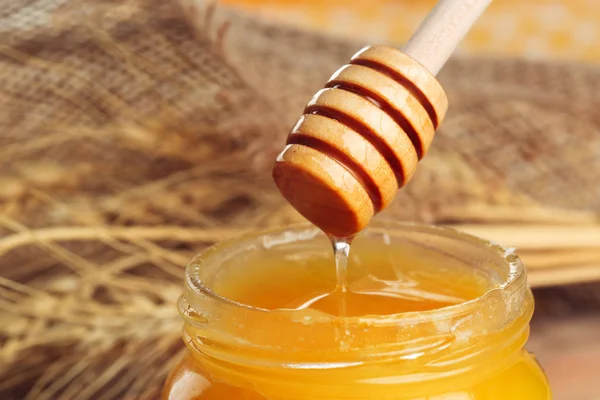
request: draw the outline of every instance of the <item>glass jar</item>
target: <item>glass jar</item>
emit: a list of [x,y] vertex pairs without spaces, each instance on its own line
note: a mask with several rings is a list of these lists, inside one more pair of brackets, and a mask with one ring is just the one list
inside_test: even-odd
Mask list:
[[[185,291],[178,306],[184,321],[183,337],[187,347],[186,353],[170,374],[163,393],[163,400],[315,400],[368,399],[413,400],[549,400],[551,396],[547,380],[538,364],[525,349],[534,303],[522,264],[512,252],[483,240],[446,228],[374,220],[370,227],[360,235],[370,239],[368,251],[385,252],[385,248],[405,249],[423,260],[435,260],[439,268],[467,268],[485,279],[489,288],[483,295],[458,304],[431,310],[396,314],[343,317],[292,309],[269,310],[242,304],[221,296],[213,290],[230,270],[245,268],[251,254],[268,254],[273,257],[299,256],[329,248],[327,241],[315,227],[304,225],[251,234],[212,247],[193,260],[187,270]],[[455,284],[462,282],[458,275]],[[359,245],[354,251],[362,251]]]

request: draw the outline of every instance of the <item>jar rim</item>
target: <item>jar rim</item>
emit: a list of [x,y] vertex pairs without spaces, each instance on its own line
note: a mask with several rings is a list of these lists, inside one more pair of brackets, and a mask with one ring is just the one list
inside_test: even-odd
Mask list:
[[[478,297],[459,303],[435,309],[423,311],[413,311],[382,315],[350,316],[322,315],[316,322],[328,322],[342,321],[347,326],[368,323],[378,325],[405,323],[413,323],[447,318],[471,312],[481,304],[491,301],[500,292],[505,297],[509,297],[512,293],[517,292],[527,284],[527,279],[524,267],[514,248],[505,247],[493,242],[458,230],[451,227],[411,222],[403,222],[379,218],[375,218],[365,231],[383,231],[391,229],[411,230],[451,238],[463,243],[467,243],[487,249],[500,259],[508,269],[505,279]],[[186,281],[187,289],[192,291],[194,295],[214,302],[225,309],[233,310],[242,310],[246,313],[261,315],[275,314],[280,315],[293,315],[299,310],[287,309],[268,309],[241,303],[219,294],[203,283],[198,273],[202,264],[209,262],[215,257],[227,249],[250,240],[288,232],[305,232],[309,235],[314,235],[310,239],[324,234],[310,223],[298,223],[255,231],[248,232],[233,238],[214,244],[197,255],[188,265],[186,271]],[[186,301],[189,308],[190,302]]]

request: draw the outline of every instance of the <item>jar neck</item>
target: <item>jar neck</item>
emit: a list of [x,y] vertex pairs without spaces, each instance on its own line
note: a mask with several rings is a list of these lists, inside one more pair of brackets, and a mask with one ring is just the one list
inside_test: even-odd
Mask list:
[[[291,322],[288,315],[281,315],[279,322],[267,317],[266,325],[258,320],[250,321],[241,316],[207,318],[195,316],[184,299],[181,306],[186,319],[184,339],[194,358],[201,363],[208,363],[226,374],[228,370],[244,369],[247,379],[253,381],[271,371],[267,376],[279,375],[282,380],[296,381],[301,370],[304,382],[309,383],[312,370],[317,381],[323,380],[323,374],[331,373],[337,383],[368,382],[371,370],[373,382],[386,379],[389,384],[413,384],[445,379],[451,376],[468,375],[472,381],[474,374],[482,378],[503,368],[520,355],[529,333],[528,327],[533,311],[533,297],[527,288],[523,286],[522,293],[513,296],[523,296],[520,311],[502,326],[489,322],[500,318],[504,309],[501,299],[491,299],[468,312],[454,314],[437,319],[428,317],[421,319],[416,315],[407,315],[405,320],[387,324],[365,320],[358,323],[350,322],[345,325],[341,319],[334,321],[319,321],[308,314],[297,316],[298,320]],[[390,376],[383,376],[380,366],[385,365]],[[362,341],[355,340],[357,331],[361,331]],[[278,340],[274,340],[272,332],[280,332]],[[260,325],[269,327],[269,334]]]
[[[450,244],[457,239],[463,246],[466,239],[472,241],[458,252],[472,251],[474,246],[490,259],[475,257],[478,263],[497,270],[490,277],[503,272],[502,282],[479,298],[457,305],[429,311],[365,317],[336,317],[309,309],[268,311],[247,306],[219,297],[202,283],[199,268],[207,268],[207,261],[222,262],[224,257],[236,257],[235,252],[245,249],[234,244],[228,251],[215,249],[194,262],[188,270],[187,285],[179,306],[185,320],[184,337],[193,358],[221,379],[240,386],[263,387],[275,397],[289,392],[294,385],[301,383],[301,387],[292,390],[301,398],[336,398],[336,386],[343,384],[345,397],[351,385],[357,399],[368,398],[373,385],[377,383],[378,391],[389,389],[392,394],[401,386],[403,393],[418,395],[424,382],[454,385],[461,379],[482,379],[514,361],[520,355],[528,335],[528,325],[533,312],[533,301],[522,266],[517,258],[499,247],[455,233],[435,230],[428,234],[450,236]],[[309,238],[308,230],[286,239]],[[337,383],[324,387],[318,383],[325,381]]]

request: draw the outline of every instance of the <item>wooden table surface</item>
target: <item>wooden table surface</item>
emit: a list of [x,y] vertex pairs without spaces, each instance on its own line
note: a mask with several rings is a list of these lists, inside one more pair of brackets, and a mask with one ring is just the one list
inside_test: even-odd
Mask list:
[[600,400],[600,309],[574,312],[570,315],[553,316],[547,315],[535,316],[531,325],[532,329],[528,349],[533,352],[548,375],[554,395],[554,400]]

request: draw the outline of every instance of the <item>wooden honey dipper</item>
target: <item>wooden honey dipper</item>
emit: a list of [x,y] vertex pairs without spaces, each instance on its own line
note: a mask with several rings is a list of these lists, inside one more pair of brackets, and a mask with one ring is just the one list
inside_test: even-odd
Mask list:
[[282,195],[299,213],[328,234],[338,237],[350,237],[361,231],[376,214],[390,205],[398,190],[409,182],[415,172],[418,161],[426,154],[436,130],[445,117],[448,105],[446,94],[435,77],[472,25],[492,0],[440,0],[409,41],[402,51],[385,46],[369,46],[356,53],[347,64],[334,73],[325,86],[310,100],[301,117],[288,136],[285,149],[278,155],[273,168],[273,178]]

